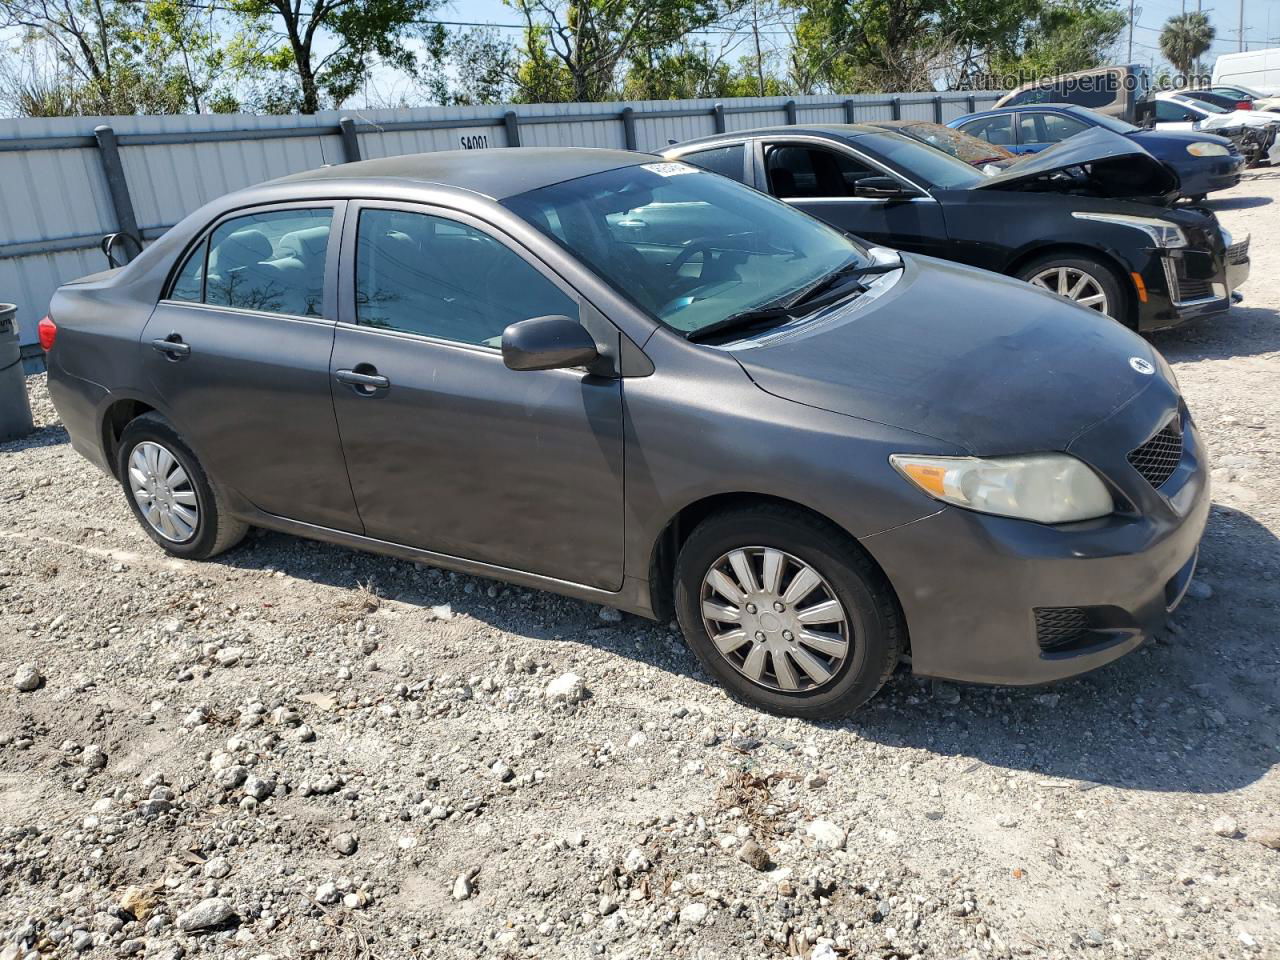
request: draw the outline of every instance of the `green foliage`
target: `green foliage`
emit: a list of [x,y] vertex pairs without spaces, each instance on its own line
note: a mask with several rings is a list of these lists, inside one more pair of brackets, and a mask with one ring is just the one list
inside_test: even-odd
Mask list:
[[1207,14],[1196,11],[1171,16],[1162,28],[1159,38],[1160,51],[1184,79],[1192,74],[1199,59],[1210,47],[1217,32],[1210,23]]

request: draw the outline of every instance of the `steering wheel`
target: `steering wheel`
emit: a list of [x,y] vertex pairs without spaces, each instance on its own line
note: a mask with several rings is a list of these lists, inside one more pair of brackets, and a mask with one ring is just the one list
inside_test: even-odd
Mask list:
[[709,260],[709,255],[714,248],[714,239],[707,237],[697,237],[686,242],[680,252],[671,263],[672,274],[677,274],[699,252],[704,254],[703,268],[704,273],[706,264]]

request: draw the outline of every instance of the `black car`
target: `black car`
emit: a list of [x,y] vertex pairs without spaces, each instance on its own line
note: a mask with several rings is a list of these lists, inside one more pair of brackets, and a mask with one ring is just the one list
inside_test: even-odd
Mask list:
[[873,243],[953,260],[1021,278],[1146,332],[1226,310],[1249,271],[1248,238],[1233,242],[1210,211],[1163,206],[1180,188],[1175,174],[1131,140],[1101,128],[1091,129],[989,176],[939,149],[871,125],[790,126],[743,131],[678,144],[663,153],[734,177]]
[[871,248],[761,193],[687,164],[611,150],[513,148],[384,158],[326,168],[246,189],[200,208],[122,268],[62,286],[40,326],[51,395],[75,448],[115,478],[143,530],[166,552],[193,561],[233,548],[250,524],[554,591],[678,623],[710,674],[738,695],[770,710],[810,717],[845,713],[875,693],[908,649],[916,673],[978,682],[1039,683],[1094,669],[1142,645],[1187,590],[1210,505],[1207,458],[1169,366],[1154,348],[1117,324],[1017,282],[958,264]]

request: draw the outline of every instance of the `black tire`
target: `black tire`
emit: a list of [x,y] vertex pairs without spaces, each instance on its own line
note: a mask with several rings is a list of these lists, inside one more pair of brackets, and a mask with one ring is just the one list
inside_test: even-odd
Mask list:
[[1018,278],[1028,282],[1046,270],[1060,267],[1087,273],[1094,279],[1107,297],[1107,315],[1132,329],[1137,327],[1136,319],[1124,287],[1114,268],[1105,262],[1073,252],[1064,251],[1059,253],[1047,253],[1021,266],[1015,274]]
[[[705,519],[691,533],[677,558],[674,588],[676,613],[686,640],[706,670],[736,698],[773,713],[810,719],[836,718],[847,715],[873,697],[895,669],[905,644],[905,625],[894,593],[883,575],[843,531],[805,511],[780,505],[764,505],[728,510]],[[844,609],[849,630],[849,652],[830,678],[814,689],[789,692],[760,685],[739,671],[715,646],[702,616],[703,581],[713,565],[732,550],[753,546],[777,549],[812,567],[827,582]]]
[[[123,430],[117,454],[117,473],[128,504],[142,527],[155,542],[171,555],[187,559],[202,560],[216,556],[239,543],[248,532],[248,524],[231,515],[223,496],[209,480],[197,457],[183,439],[161,415],[151,412],[135,418]],[[131,490],[129,462],[135,448],[146,440],[160,445],[178,461],[186,475],[196,499],[197,519],[191,534],[180,541],[168,538],[157,531],[144,515]]]

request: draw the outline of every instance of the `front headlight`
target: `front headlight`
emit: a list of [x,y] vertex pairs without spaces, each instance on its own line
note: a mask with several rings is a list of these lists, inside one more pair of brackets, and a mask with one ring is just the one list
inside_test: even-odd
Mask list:
[[890,462],[902,475],[931,497],[975,511],[1051,524],[1079,521],[1104,516],[1113,512],[1113,497],[1094,471],[1078,459],[1060,452],[991,458],[918,456],[906,454],[891,455]]
[[1209,142],[1196,142],[1186,145],[1186,150],[1188,154],[1197,157],[1213,157],[1228,156],[1229,152],[1228,148],[1220,144]]
[[1099,213],[1076,211],[1071,215],[1078,219],[1117,224],[1132,227],[1147,233],[1157,247],[1170,248],[1183,247],[1187,246],[1187,240],[1180,227],[1166,220],[1122,214]]

